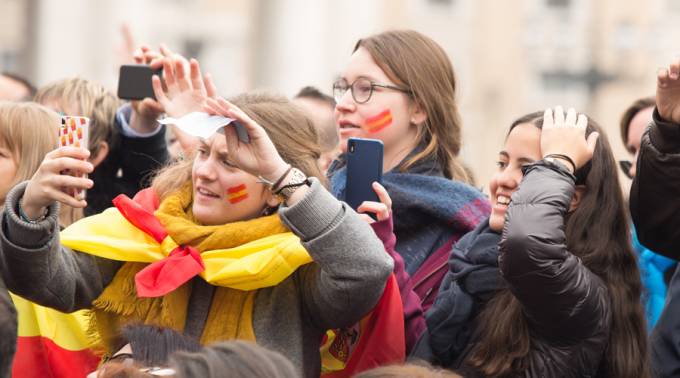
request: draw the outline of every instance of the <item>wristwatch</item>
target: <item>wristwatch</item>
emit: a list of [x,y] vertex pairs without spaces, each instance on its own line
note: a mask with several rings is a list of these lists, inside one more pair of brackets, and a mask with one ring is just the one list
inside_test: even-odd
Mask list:
[[273,193],[279,197],[284,202],[295,192],[297,188],[304,185],[311,186],[310,182],[306,175],[300,170],[296,168],[292,168],[289,175],[289,179],[284,181],[277,187],[272,188]]

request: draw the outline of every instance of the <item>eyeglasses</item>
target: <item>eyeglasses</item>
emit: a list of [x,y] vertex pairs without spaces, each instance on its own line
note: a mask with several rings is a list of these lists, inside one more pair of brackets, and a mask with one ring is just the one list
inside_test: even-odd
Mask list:
[[622,160],[618,162],[620,167],[625,175],[627,177],[632,180],[633,178],[634,177],[630,174],[630,170],[632,166],[632,162],[627,160]]
[[402,92],[411,95],[411,91],[407,89],[398,86],[378,83],[373,82],[366,78],[357,78],[351,85],[344,79],[337,80],[333,85],[333,95],[336,103],[340,103],[342,98],[348,90],[351,90],[352,97],[355,102],[359,104],[365,103],[369,101],[376,87],[390,89]]

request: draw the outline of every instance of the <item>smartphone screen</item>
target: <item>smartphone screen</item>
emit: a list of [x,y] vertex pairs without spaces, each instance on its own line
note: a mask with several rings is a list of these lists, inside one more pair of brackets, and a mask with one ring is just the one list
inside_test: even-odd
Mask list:
[[365,201],[372,201],[379,202],[377,195],[372,187],[373,182],[377,182],[381,183],[382,179],[383,161],[383,145],[382,141],[373,139],[349,138],[347,152],[347,177],[345,198],[347,203],[355,210]]
[[153,70],[149,65],[122,65],[120,68],[117,96],[122,99],[137,100],[148,98],[156,99],[155,98],[152,85],[152,76],[161,74],[163,70]]

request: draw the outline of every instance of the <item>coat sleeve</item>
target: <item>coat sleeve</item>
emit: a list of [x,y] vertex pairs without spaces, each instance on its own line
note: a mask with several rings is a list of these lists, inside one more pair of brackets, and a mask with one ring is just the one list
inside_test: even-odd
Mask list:
[[521,304],[532,330],[552,340],[574,340],[589,336],[597,331],[603,317],[607,316],[608,298],[606,287],[599,277],[584,266],[581,260],[567,250],[565,234],[565,218],[574,190],[574,177],[563,166],[546,162],[538,162],[528,169],[519,188],[513,195],[507,211],[500,247],[500,258],[499,263],[503,277],[509,285],[511,291]]
[[409,274],[406,272],[404,260],[396,250],[396,236],[393,231],[393,220],[391,215],[388,219],[370,224],[376,235],[382,242],[386,251],[394,261],[394,266],[393,273],[395,277],[399,288],[404,310],[405,331],[406,341],[406,349],[407,355],[413,349],[420,336],[426,329],[426,325],[425,318],[421,304],[420,298],[417,293],[413,290],[413,283]]
[[17,211],[19,202],[23,195],[27,183],[21,183],[11,190],[6,199],[4,212],[2,214],[2,226],[0,232],[0,273],[4,279],[8,289],[14,293],[38,304],[65,312],[70,312],[90,307],[92,301],[96,299],[112,279],[121,263],[78,252],[60,245],[58,220],[59,206],[55,203],[49,207],[48,217],[37,223],[29,223],[22,220]]
[[302,243],[314,260],[316,264],[309,264],[299,269],[296,274],[306,315],[319,329],[330,329],[348,326],[357,322],[374,307],[382,294],[387,280],[393,269],[393,262],[369,225],[365,222],[346,204],[337,200],[313,178],[311,189],[301,201],[291,207],[283,207],[279,212],[282,221],[301,239]]
[[130,135],[122,124],[123,122],[128,123],[131,115],[132,110],[130,105],[126,104],[117,112],[116,119],[116,126],[119,131],[120,137],[120,141],[117,151],[117,156],[120,163],[121,176],[120,179],[126,189],[125,193],[131,196],[146,186],[146,181],[152,173],[170,161],[165,136],[165,126],[160,126],[156,132],[147,136],[140,136]]
[[670,123],[662,120],[655,108],[653,122],[643,136],[641,143],[641,148],[638,158],[636,176],[633,181],[630,196],[630,210],[640,243],[655,252],[676,260],[680,260],[680,203],[677,199],[680,192],[680,125]]

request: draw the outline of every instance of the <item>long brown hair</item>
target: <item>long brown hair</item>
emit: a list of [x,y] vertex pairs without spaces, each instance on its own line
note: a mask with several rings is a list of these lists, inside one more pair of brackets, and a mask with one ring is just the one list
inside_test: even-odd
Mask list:
[[[326,181],[317,164],[320,154],[316,131],[312,122],[301,109],[294,105],[286,98],[282,96],[264,93],[246,93],[230,99],[229,101],[236,105],[255,121],[264,128],[283,160],[302,171],[309,177],[316,177],[325,185]],[[152,186],[161,200],[191,180],[192,159],[188,159],[173,164],[159,172],[153,181]]]
[[409,89],[411,97],[427,114],[426,122],[418,126],[418,142],[426,147],[423,150],[402,164],[399,169],[404,172],[420,160],[433,159],[440,164],[446,177],[470,183],[470,178],[458,159],[461,143],[461,121],[455,96],[456,82],[452,65],[444,50],[431,38],[412,30],[396,30],[385,32],[361,39],[356,43],[354,51],[361,47],[367,50],[376,63],[395,84],[403,86]]
[[[584,174],[586,191],[578,207],[566,217],[566,240],[569,251],[581,259],[584,265],[603,280],[608,289],[612,316],[610,334],[601,370],[608,376],[620,378],[645,378],[650,376],[645,319],[641,302],[641,281],[636,258],[630,246],[630,235],[627,221],[625,204],[618,181],[616,165],[607,137],[602,128],[589,118],[586,134],[598,131],[600,136],[587,172],[576,172]],[[527,357],[531,343],[529,328],[519,302],[508,289],[503,289],[492,298],[479,316],[476,345],[466,363],[488,376],[499,377],[511,375],[527,368]],[[510,131],[519,124],[531,123],[540,129],[542,125],[542,112],[536,112],[520,118],[511,125]]]

